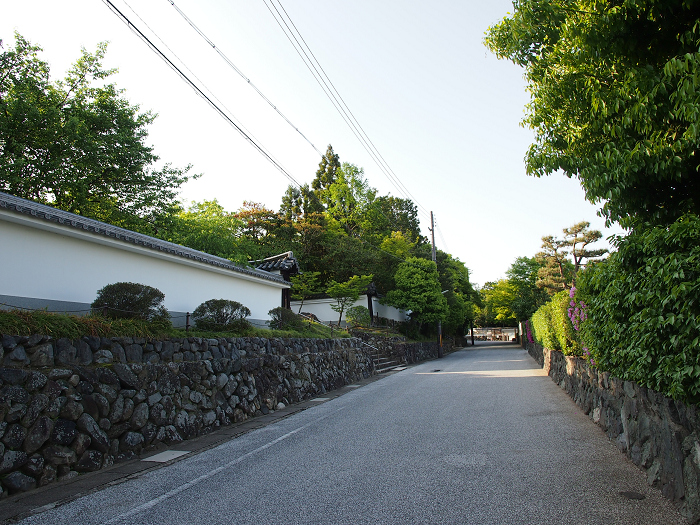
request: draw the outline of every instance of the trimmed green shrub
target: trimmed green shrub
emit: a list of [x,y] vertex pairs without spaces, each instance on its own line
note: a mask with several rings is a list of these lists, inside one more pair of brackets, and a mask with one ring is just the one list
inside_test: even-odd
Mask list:
[[127,282],[119,282],[107,285],[97,292],[97,296],[91,307],[95,312],[112,319],[137,319],[151,321],[158,319],[163,325],[169,323],[169,315],[162,303],[165,296],[160,290],[143,284]]
[[531,319],[531,331],[536,342],[545,348],[562,351],[565,355],[580,355],[582,349],[568,314],[568,310],[570,302],[569,290],[564,290],[553,295],[550,302],[540,307],[533,315]]
[[371,319],[368,307],[363,306],[360,305],[349,308],[346,313],[346,321],[355,326],[363,326],[368,327],[371,323]]
[[251,326],[246,318],[252,314],[247,307],[236,301],[221,299],[211,299],[199,305],[193,312],[191,317],[198,329],[206,331],[223,332],[227,331],[232,332],[245,332]]
[[650,228],[639,230],[615,241],[618,251],[586,271],[578,281],[578,295],[586,302],[588,318],[582,325],[582,336],[597,365],[618,377],[632,381],[677,399],[693,403],[700,403],[700,217],[692,215],[683,217],[666,228]]
[[303,318],[299,315],[295,314],[292,310],[281,307],[276,307],[268,312],[270,319],[269,325],[271,329],[300,331],[305,328]]

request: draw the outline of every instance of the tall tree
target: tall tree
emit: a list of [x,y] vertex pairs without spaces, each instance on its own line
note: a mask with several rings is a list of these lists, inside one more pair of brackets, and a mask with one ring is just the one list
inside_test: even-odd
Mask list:
[[584,263],[584,259],[592,259],[608,253],[608,249],[590,249],[586,247],[596,242],[602,238],[602,233],[597,230],[589,230],[590,224],[588,221],[582,221],[570,227],[564,228],[563,232],[571,247],[571,251],[574,267],[574,275],[578,272]]
[[363,234],[370,240],[389,237],[394,232],[400,232],[405,237],[415,243],[423,241],[420,230],[417,207],[410,199],[403,199],[391,196],[379,196],[374,200],[367,213],[368,218],[366,230]]
[[316,172],[316,176],[312,182],[312,188],[321,202],[325,204],[325,194],[328,187],[335,182],[337,171],[341,166],[339,155],[335,153],[331,145],[329,144],[326,152],[323,156]]
[[[589,230],[590,222],[584,221],[563,229],[564,238],[556,238],[550,235],[543,237],[542,252],[535,255],[542,267],[538,271],[538,280],[536,284],[552,293],[565,289],[571,288],[577,273],[583,264],[584,259],[591,259],[607,253],[608,249],[589,249],[588,246],[602,238],[602,233],[597,230]],[[573,260],[567,259],[570,254]]]
[[167,165],[158,171],[152,167],[158,160],[151,147],[146,145],[147,127],[155,117],[149,112],[141,113],[122,96],[123,92],[107,80],[115,71],[101,68],[107,44],[101,43],[93,54],[84,50],[63,81],[55,82],[50,80],[48,64],[39,58],[40,47],[32,45],[16,32],[14,49],[0,53],[0,189],[11,194],[49,204],[61,209],[153,235],[163,230],[163,223],[178,210],[176,198],[180,186],[190,178],[187,174],[189,167],[177,169]]
[[541,176],[561,171],[569,177],[578,177],[591,203],[603,203],[602,212],[607,219],[630,227],[645,221],[666,226],[685,213],[700,214],[700,157],[696,154],[700,135],[700,112],[698,78],[700,71],[700,3],[686,0],[516,0],[514,12],[488,31],[485,43],[500,58],[506,58],[523,67],[531,96],[524,123],[535,131],[536,141],[526,155],[528,174]]
[[491,326],[495,325],[504,326],[514,326],[516,322],[516,314],[513,309],[513,305],[516,297],[516,290],[513,284],[509,281],[501,278],[498,282],[487,282],[480,291],[483,307],[483,312],[481,321],[484,326]]
[[469,280],[469,271],[462,261],[438,249],[436,258],[441,291],[447,290],[444,296],[447,302],[448,312],[443,327],[443,332],[447,335],[464,335],[467,322],[473,318],[473,309],[471,305],[475,292]]
[[385,299],[386,303],[401,309],[411,311],[411,319],[416,321],[420,326],[426,323],[436,323],[440,320],[444,320],[448,312],[447,301],[441,292],[439,277],[436,263],[429,260],[412,257],[399,265],[395,275],[396,288],[388,292]]
[[212,201],[193,202],[187,210],[182,210],[173,217],[169,235],[165,236],[165,240],[186,246],[245,265],[248,260],[240,245],[240,232],[243,226],[242,220],[236,218],[232,213],[226,212],[216,199]]
[[354,237],[359,237],[362,230],[367,227],[367,214],[376,196],[376,189],[371,188],[364,177],[363,170],[352,164],[344,163],[336,172],[336,180],[327,187],[325,195],[327,210],[327,215],[331,222],[339,227],[348,235]]

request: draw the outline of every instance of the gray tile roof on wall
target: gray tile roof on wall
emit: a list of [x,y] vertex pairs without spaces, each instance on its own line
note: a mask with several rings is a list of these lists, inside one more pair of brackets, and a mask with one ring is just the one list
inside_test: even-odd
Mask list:
[[282,277],[265,271],[239,266],[226,259],[208,254],[200,251],[145,235],[89,218],[81,216],[42,204],[0,192],[0,207],[20,214],[27,215],[43,220],[60,224],[140,246],[234,271],[235,272],[283,284],[287,284]]
[[262,260],[250,261],[257,269],[267,271],[282,271],[295,269],[299,270],[297,260],[294,256],[292,251],[291,251],[266,258]]

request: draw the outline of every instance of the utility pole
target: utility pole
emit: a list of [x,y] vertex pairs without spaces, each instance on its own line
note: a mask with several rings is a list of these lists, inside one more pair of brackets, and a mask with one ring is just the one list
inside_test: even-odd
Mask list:
[[[432,258],[433,262],[437,263],[436,258],[436,251],[434,231],[434,218],[432,210],[430,214],[431,218],[431,225],[430,229],[431,233],[432,249]],[[438,358],[443,358],[442,335],[441,320],[439,320],[437,328],[438,330]]]
[[432,245],[432,259],[435,263],[436,261],[436,248],[435,244],[434,227],[434,218],[432,210],[430,213],[431,219],[431,228],[430,226]]

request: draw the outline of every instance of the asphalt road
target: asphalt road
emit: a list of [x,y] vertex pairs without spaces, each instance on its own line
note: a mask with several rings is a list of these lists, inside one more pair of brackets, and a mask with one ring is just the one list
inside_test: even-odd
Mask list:
[[[658,490],[648,487],[643,473],[633,465],[545,374],[523,349],[509,344],[483,344],[394,374],[309,409],[161,469],[154,470],[21,521],[23,525],[142,524],[421,524],[625,524],[646,525],[687,523]],[[628,499],[622,493],[637,493],[645,499]]]

